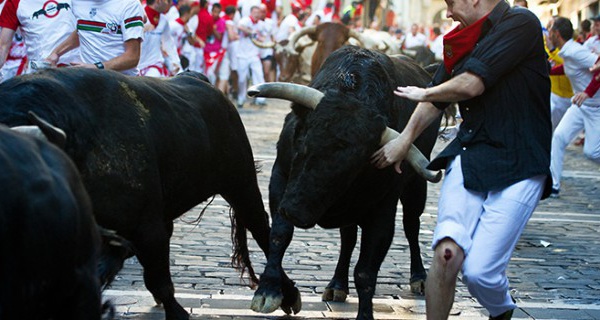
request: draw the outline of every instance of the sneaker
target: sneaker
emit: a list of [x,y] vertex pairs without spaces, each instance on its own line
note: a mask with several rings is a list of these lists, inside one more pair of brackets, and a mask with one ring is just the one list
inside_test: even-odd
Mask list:
[[558,189],[552,188],[551,192],[549,196],[551,198],[559,198],[559,194],[560,190]]
[[490,320],[508,320],[512,319],[512,317],[514,309],[507,311],[499,315],[494,317],[490,316],[489,319]]

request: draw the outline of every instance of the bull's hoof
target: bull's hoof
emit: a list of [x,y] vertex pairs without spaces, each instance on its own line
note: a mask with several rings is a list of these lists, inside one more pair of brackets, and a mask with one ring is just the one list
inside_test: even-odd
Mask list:
[[326,288],[323,293],[322,296],[322,301],[323,301],[344,302],[345,302],[348,293],[343,290],[336,289],[332,288]]
[[276,296],[271,296],[263,294],[255,294],[252,300],[251,306],[251,310],[261,313],[272,313],[280,307],[284,297],[280,294]]
[[288,305],[290,306],[282,305],[281,307],[284,312],[288,315],[290,315],[293,311],[293,314],[298,314],[301,310],[302,304],[300,295],[298,290],[296,288],[296,298],[292,305]]
[[425,293],[425,283],[427,275],[424,271],[412,274],[411,277],[410,282],[411,292],[415,294],[424,295]]
[[423,280],[418,280],[410,283],[411,291],[411,292],[415,294],[424,295],[425,291],[425,281]]

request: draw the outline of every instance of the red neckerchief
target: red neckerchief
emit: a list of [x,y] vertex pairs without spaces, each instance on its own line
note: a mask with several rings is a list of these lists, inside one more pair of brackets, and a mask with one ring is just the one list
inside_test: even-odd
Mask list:
[[332,8],[325,7],[323,10],[323,12],[326,16],[327,15],[332,12]]
[[483,24],[487,20],[488,14],[474,23],[461,29],[461,25],[458,26],[443,37],[443,48],[444,46],[443,54],[446,71],[450,74],[456,64],[473,50],[481,34]]
[[252,16],[249,16],[250,19],[253,24],[257,24],[259,20],[255,20]]
[[180,18],[177,18],[175,21],[180,24],[183,25],[187,24]]
[[155,26],[155,27],[158,25],[160,17],[160,13],[149,6],[146,6],[145,8],[145,12],[151,24]]

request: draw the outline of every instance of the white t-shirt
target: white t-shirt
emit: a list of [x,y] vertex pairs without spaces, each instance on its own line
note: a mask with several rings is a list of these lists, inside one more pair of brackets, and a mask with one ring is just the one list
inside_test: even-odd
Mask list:
[[434,53],[436,61],[437,60],[443,60],[443,35],[438,35],[431,43],[430,48],[433,53]]
[[593,36],[591,37],[585,41],[583,45],[587,48],[594,53],[598,55],[600,54],[600,37],[598,36]]
[[427,38],[424,34],[420,33],[418,33],[414,35],[410,32],[406,34],[405,42],[404,44],[406,48],[411,48],[421,46],[426,46],[427,44]]
[[[172,37],[167,16],[164,14],[160,14],[158,23],[156,27],[144,33],[144,40],[141,45],[141,52],[138,67],[141,70],[149,66],[157,65],[161,65],[165,60],[162,53],[163,49],[166,53],[170,62],[180,67],[179,57],[177,51],[176,45]],[[149,20],[146,24],[151,24]]]
[[[133,39],[143,39],[144,29],[143,19],[144,13],[141,5],[138,0],[107,0],[103,1],[93,0],[76,0],[73,6],[73,11],[77,20],[77,26],[80,44],[81,56],[84,63],[92,63],[110,60],[121,55],[125,52],[124,42]],[[122,73],[130,75],[138,75],[138,70],[136,66],[134,68],[122,71]]]
[[[238,42],[237,53],[237,58],[244,58],[259,57],[259,48],[251,42],[251,35],[247,35],[243,32],[240,31],[240,38]],[[242,17],[237,25],[252,29],[254,33],[258,33],[260,29],[261,21],[256,22],[258,23],[253,23],[250,17]]]
[[[259,25],[260,30],[259,33],[266,39],[265,42],[272,42],[276,31],[277,26],[275,21],[270,18],[265,18]],[[273,48],[260,48],[260,57],[265,58],[269,56],[274,54]]]
[[[68,36],[76,29],[76,20],[73,14],[71,0],[58,0],[61,2],[42,0],[28,0],[24,1],[16,0],[7,0],[0,16],[0,27],[14,30],[21,29],[22,36],[27,44],[27,56],[30,61],[39,61],[49,56],[54,48],[68,38]],[[59,58],[58,64],[68,64],[72,62],[80,62],[79,50],[73,50]]]
[[290,28],[293,28],[293,32],[298,31],[302,28],[297,17],[292,14],[288,14],[282,21],[275,35],[275,40],[278,42],[288,39],[290,35]]
[[[583,92],[590,82],[592,78],[592,74],[589,70],[597,60],[598,56],[590,51],[582,45],[570,38],[562,47],[558,54],[564,61],[564,70],[565,74],[570,80],[574,92]],[[583,104],[589,106],[600,106],[600,90],[592,97],[585,100]]]

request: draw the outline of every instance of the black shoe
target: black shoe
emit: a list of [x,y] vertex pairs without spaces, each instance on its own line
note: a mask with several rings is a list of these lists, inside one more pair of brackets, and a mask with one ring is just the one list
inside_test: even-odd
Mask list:
[[558,189],[552,188],[551,192],[549,196],[551,198],[559,198],[559,194],[560,190]]
[[512,317],[514,309],[507,311],[495,317],[490,316],[489,319],[490,320],[508,320],[512,319]]

